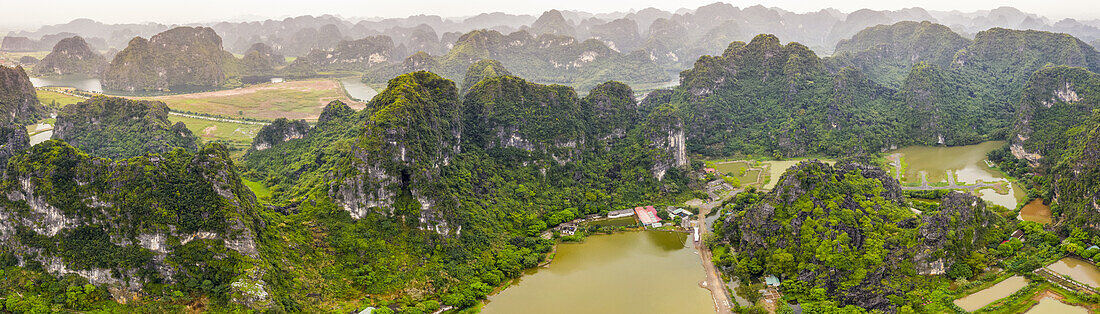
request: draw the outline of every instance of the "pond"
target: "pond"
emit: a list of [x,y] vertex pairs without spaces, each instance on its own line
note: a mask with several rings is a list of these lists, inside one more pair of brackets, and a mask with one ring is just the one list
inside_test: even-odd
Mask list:
[[953,302],[958,306],[969,312],[975,311],[995,301],[1009,296],[1017,291],[1027,285],[1027,280],[1021,276],[1013,276],[1002,281],[992,286],[978,292],[956,300]]
[[[959,185],[974,184],[980,181],[987,183],[1008,181],[1001,172],[989,166],[985,161],[988,153],[1003,146],[1006,142],[998,141],[991,141],[973,145],[947,147],[939,146],[912,146],[899,149],[888,153],[901,156],[906,167],[900,181],[912,185],[921,185],[923,177],[930,186],[938,183],[946,185],[952,178]],[[1009,183],[1009,187],[1004,195],[988,188],[979,190],[981,198],[992,203],[1013,209],[1026,197],[1026,192],[1016,185]],[[949,172],[952,177],[948,178]]]
[[100,79],[82,75],[69,75],[63,76],[37,78],[30,78],[30,80],[35,87],[71,87],[81,90],[102,93],[103,89]]
[[562,244],[558,246],[555,258],[548,268],[530,270],[512,286],[491,297],[481,313],[522,313],[526,314],[549,313],[714,313],[714,304],[708,291],[698,285],[706,277],[699,257],[690,244],[689,234],[683,233],[652,231],[643,231],[591,236],[582,244]]
[[1047,224],[1052,222],[1051,209],[1049,205],[1045,205],[1043,199],[1034,199],[1023,207],[1020,212],[1019,219],[1027,221],[1039,222],[1040,223]]
[[1090,312],[1082,307],[1065,304],[1054,298],[1048,296],[1041,299],[1038,303],[1025,313],[1030,314],[1043,314],[1048,313],[1071,314],[1086,314]]
[[347,78],[341,79],[339,81],[351,99],[364,102],[370,101],[378,92],[374,89],[360,81],[358,78]]
[[1076,257],[1067,257],[1047,266],[1046,268],[1083,284],[1096,288],[1100,287],[1100,270],[1092,263]]

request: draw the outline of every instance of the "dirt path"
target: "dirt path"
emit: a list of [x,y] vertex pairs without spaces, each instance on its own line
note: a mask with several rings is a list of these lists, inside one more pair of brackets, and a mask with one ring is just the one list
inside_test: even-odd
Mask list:
[[724,314],[728,313],[732,313],[732,302],[727,292],[726,287],[718,271],[711,260],[711,253],[702,240],[710,231],[706,224],[705,217],[714,209],[722,204],[725,200],[737,195],[741,190],[736,190],[719,199],[699,206],[700,210],[696,222],[696,226],[700,231],[700,241],[695,243],[697,249],[707,276],[706,280],[699,284],[708,289],[711,293],[712,299],[714,300],[716,313]]

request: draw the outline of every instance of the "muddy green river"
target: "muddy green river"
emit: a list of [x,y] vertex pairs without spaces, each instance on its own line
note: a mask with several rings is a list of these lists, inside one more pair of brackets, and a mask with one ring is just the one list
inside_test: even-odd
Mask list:
[[645,231],[590,236],[583,244],[562,244],[558,246],[555,258],[549,267],[527,272],[516,284],[489,298],[489,302],[482,308],[482,313],[521,313],[526,314],[549,313],[714,313],[714,307],[708,291],[698,285],[706,277],[698,255],[690,245],[689,234],[657,231]]
[[[906,167],[901,179],[901,183],[921,184],[923,176],[929,185],[934,185],[939,182],[942,186],[952,179],[959,185],[971,185],[980,182],[986,183],[1007,181],[1003,174],[985,163],[986,155],[991,151],[1002,147],[1005,143],[1001,141],[991,141],[973,145],[948,147],[936,146],[912,146],[899,149],[888,153],[901,155]],[[1026,196],[1026,192],[1014,184],[1010,184],[1009,193],[1002,194],[988,188],[979,190],[982,199],[1013,210]],[[952,178],[948,178],[949,173]]]

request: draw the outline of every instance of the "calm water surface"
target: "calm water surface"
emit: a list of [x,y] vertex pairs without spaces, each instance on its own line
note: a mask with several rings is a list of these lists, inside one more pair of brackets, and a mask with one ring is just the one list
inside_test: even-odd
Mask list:
[[1100,270],[1092,263],[1076,257],[1067,257],[1047,266],[1048,269],[1068,277],[1074,280],[1094,288],[1100,287]]
[[1052,222],[1051,211],[1050,206],[1044,204],[1042,199],[1034,199],[1023,207],[1020,212],[1020,218],[1021,220],[1037,222],[1046,224]]
[[1090,312],[1082,307],[1065,304],[1051,297],[1045,297],[1039,301],[1039,303],[1026,312],[1028,314],[1047,314],[1051,313],[1064,314],[1086,314]]
[[[922,172],[929,184],[948,181],[947,174],[951,173],[958,185],[975,184],[980,181],[986,183],[1008,181],[1003,174],[987,165],[985,161],[988,153],[1003,146],[1004,141],[991,141],[973,145],[948,147],[936,146],[913,146],[902,148],[889,153],[901,154],[907,167],[901,181],[905,183],[921,183]],[[1001,194],[991,189],[983,189],[979,191],[982,199],[1010,209],[1015,209],[1018,203],[1023,201],[1026,196],[1026,192],[1016,185],[1010,183],[1009,193]]]
[[101,82],[98,78],[94,78],[86,76],[71,75],[67,76],[63,76],[39,78],[30,78],[30,80],[35,87],[70,87],[82,90],[103,93],[103,88]]
[[967,311],[973,312],[995,301],[1009,296],[1017,291],[1027,285],[1027,281],[1024,277],[1018,276],[1013,276],[998,283],[988,288],[954,301],[955,304]]
[[358,78],[349,78],[338,80],[352,99],[353,98],[363,102],[370,101],[378,92],[374,89],[361,82]]
[[482,313],[521,313],[526,314],[549,313],[714,313],[713,303],[708,292],[697,284],[706,278],[699,256],[689,245],[688,233],[645,231],[589,236],[584,244],[560,244],[555,258],[549,267],[530,271],[521,278],[520,282],[489,298],[489,303],[483,308]]

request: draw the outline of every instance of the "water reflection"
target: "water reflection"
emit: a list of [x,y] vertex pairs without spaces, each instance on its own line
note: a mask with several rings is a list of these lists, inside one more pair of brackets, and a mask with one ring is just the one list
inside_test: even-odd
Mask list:
[[[1000,141],[992,141],[973,145],[948,147],[936,146],[910,146],[893,151],[889,153],[901,155],[907,167],[901,180],[902,183],[921,184],[923,176],[929,185],[939,182],[948,182],[953,179],[958,185],[971,185],[980,182],[988,183],[995,182],[1008,182],[1007,178],[1003,174],[986,164],[986,155],[990,152],[1003,146],[1006,142]],[[1026,191],[1011,183],[1006,194],[999,193],[992,189],[983,189],[978,191],[982,199],[1013,210],[1026,196]]]

